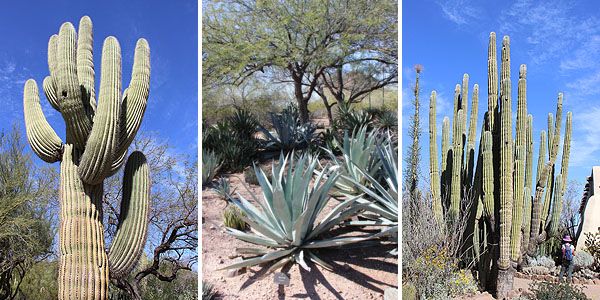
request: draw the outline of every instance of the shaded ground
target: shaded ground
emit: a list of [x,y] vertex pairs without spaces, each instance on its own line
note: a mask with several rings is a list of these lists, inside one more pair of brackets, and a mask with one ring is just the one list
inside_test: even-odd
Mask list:
[[[280,286],[273,283],[273,274],[259,278],[263,274],[258,272],[261,267],[252,267],[249,271],[235,277],[227,277],[228,271],[218,271],[217,269],[230,265],[236,248],[254,246],[234,238],[222,232],[211,223],[222,225],[221,215],[227,206],[226,202],[220,199],[217,194],[205,187],[202,191],[202,264],[203,279],[211,282],[224,300],[235,299],[383,299],[384,290],[389,287],[398,287],[398,268],[397,257],[384,259],[387,253],[396,246],[383,241],[382,245],[347,249],[333,248],[318,251],[318,256],[333,266],[335,270],[331,272],[313,264],[309,264],[310,272],[304,270],[296,264],[283,270],[290,278],[290,286]],[[244,180],[243,172],[230,176],[232,188],[236,188],[246,199],[250,198],[248,193],[239,182]],[[260,187],[250,186],[251,190],[260,198]],[[347,228],[334,227],[334,229],[352,235],[358,233],[349,233]],[[329,207],[335,204],[336,200],[331,200]]]

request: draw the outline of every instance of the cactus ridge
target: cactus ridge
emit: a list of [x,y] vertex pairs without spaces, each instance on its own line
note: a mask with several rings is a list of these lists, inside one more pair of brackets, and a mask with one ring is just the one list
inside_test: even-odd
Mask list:
[[61,161],[59,249],[60,254],[59,281],[59,299],[107,299],[109,278],[120,278],[128,273],[137,262],[142,252],[147,235],[150,191],[150,177],[148,164],[143,154],[137,151],[131,154],[126,163],[118,230],[106,254],[102,220],[103,180],[114,174],[125,161],[127,151],[141,124],[149,92],[150,60],[148,42],[140,38],[136,46],[131,83],[121,96],[121,60],[120,45],[115,37],[106,38],[103,47],[99,98],[96,102],[92,23],[88,15],[80,19],[78,35],[70,22],[62,24],[58,35],[51,35],[48,44],[48,66],[50,75],[45,78],[42,85],[46,96],[52,107],[61,113],[65,122],[66,140],[62,141],[47,122],[42,111],[36,82],[32,78],[26,82],[23,99],[27,136],[34,153],[47,162]]

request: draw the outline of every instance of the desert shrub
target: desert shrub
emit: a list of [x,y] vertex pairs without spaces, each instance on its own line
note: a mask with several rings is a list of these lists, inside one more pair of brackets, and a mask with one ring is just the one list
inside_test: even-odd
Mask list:
[[600,266],[600,226],[597,233],[585,233],[585,250],[588,252],[594,257],[595,261],[595,266],[598,267]]
[[585,251],[576,251],[573,255],[573,259],[574,269],[575,271],[583,269],[591,269],[593,266],[595,261],[593,256],[589,253]]
[[246,222],[239,216],[241,215],[246,216],[241,210],[236,207],[232,206],[230,206],[224,211],[222,216],[224,225],[227,227],[239,230],[242,230],[246,228]]
[[214,288],[214,287],[210,282],[202,280],[202,300],[212,300],[216,299],[217,293],[217,292]]
[[453,257],[449,256],[447,249],[443,249],[434,247],[427,250],[419,256],[411,267],[410,281],[415,285],[416,294],[419,299],[451,299],[457,296],[469,294],[477,291],[476,283],[471,274],[465,270],[459,270]]
[[222,161],[222,170],[235,172],[241,170],[252,163],[252,160],[255,156],[257,152],[257,141],[251,136],[247,136],[245,131],[236,132],[236,128],[239,129],[244,127],[238,127],[234,128],[229,120],[224,120],[211,127],[207,128],[203,135],[203,149],[211,150],[219,154]]
[[530,290],[535,296],[537,300],[589,300],[583,291],[583,287],[581,287],[564,282],[554,282],[542,281],[540,282],[534,282],[530,284]]
[[547,256],[539,255],[529,260],[529,266],[532,267],[541,266],[550,269],[555,266],[555,262],[552,257]]
[[414,284],[410,282],[408,282],[402,284],[402,298],[400,299],[411,300],[415,300],[417,299],[416,294],[416,288]]
[[[259,185],[259,181],[258,181],[256,173],[259,170],[255,170],[255,168],[252,167],[248,168],[244,171],[245,178],[245,181],[250,184]],[[272,172],[271,168],[266,167],[268,168],[263,168],[262,170],[268,178],[272,178]]]

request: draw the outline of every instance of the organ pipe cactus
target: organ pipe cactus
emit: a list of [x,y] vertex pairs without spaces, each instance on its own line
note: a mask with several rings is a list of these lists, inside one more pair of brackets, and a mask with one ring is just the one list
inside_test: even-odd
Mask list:
[[[472,246],[479,272],[482,286],[496,293],[496,297],[502,298],[512,289],[514,272],[523,259],[535,254],[537,247],[549,237],[558,234],[560,216],[567,173],[571,135],[572,114],[568,112],[564,135],[563,152],[560,173],[555,176],[554,172],[561,131],[562,105],[562,93],[558,96],[556,116],[549,115],[548,139],[545,131],[541,131],[541,138],[535,190],[532,189],[533,145],[533,117],[527,114],[526,78],[527,70],[525,65],[520,65],[517,92],[517,115],[514,139],[511,119],[510,40],[506,35],[502,42],[500,73],[500,89],[498,89],[498,69],[495,33],[490,33],[488,59],[488,110],[485,114],[477,164],[470,160],[475,157],[472,138],[477,122],[477,88],[474,84],[468,140],[466,136],[466,95],[468,88],[457,85],[455,89],[455,98],[452,146],[450,146],[447,117],[443,122],[441,178],[437,184],[432,173],[432,185],[441,185],[441,199],[450,199],[450,205],[445,215],[454,218],[470,213],[469,222],[464,236],[468,237],[465,243]],[[430,125],[435,122],[435,107],[434,90],[430,107]],[[432,201],[436,214],[444,208],[434,197]],[[437,159],[430,159],[431,172],[437,172]],[[463,201],[473,206],[470,211],[461,211]],[[430,155],[437,155],[437,145],[430,145]],[[430,132],[431,143],[436,143],[435,134]],[[468,84],[468,76],[463,76],[463,85]],[[481,219],[485,221],[485,226],[478,226]],[[546,157],[546,143],[549,147]],[[464,154],[465,141],[467,150]]]
[[59,239],[60,264],[58,299],[107,299],[109,278],[119,279],[130,272],[137,262],[142,252],[147,235],[150,189],[150,174],[147,160],[141,152],[133,152],[127,160],[124,172],[123,192],[118,230],[106,254],[103,230],[103,180],[117,172],[124,162],[129,147],[139,129],[146,106],[149,90],[150,63],[148,42],[144,39],[139,39],[136,46],[131,81],[121,96],[121,58],[119,42],[113,37],[106,38],[103,47],[100,89],[96,103],[95,76],[92,55],[92,22],[87,15],[80,20],[78,35],[70,22],[62,24],[58,35],[50,37],[48,48],[48,62],[50,75],[44,79],[43,89],[52,107],[60,112],[66,124],[66,137],[63,143],[46,120],[41,109],[39,94],[36,82],[32,78],[26,82],[24,90],[24,111],[28,140],[34,152],[43,160],[50,163],[60,161],[60,216]]

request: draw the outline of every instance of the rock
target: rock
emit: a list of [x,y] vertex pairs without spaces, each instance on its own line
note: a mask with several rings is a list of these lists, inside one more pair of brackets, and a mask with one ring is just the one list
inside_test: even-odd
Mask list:
[[550,275],[544,275],[543,277],[545,281],[550,281],[551,283],[554,279],[554,277]]
[[233,277],[238,276],[246,272],[246,268],[244,267],[242,268],[241,268],[230,270],[227,272],[226,277]]
[[231,253],[227,256],[230,259],[234,259],[240,256],[240,255],[235,252],[236,251],[231,251],[233,252]]
[[513,290],[509,291],[507,294],[507,298],[509,299],[513,299],[516,295],[515,291]]
[[593,280],[593,284],[598,285],[600,285],[600,279],[596,278],[594,279]]
[[574,284],[580,284],[580,282],[579,278],[574,278],[572,279],[573,283]]
[[348,264],[344,264],[342,267],[343,272],[344,271],[346,271],[350,270],[350,266]]
[[384,290],[384,300],[397,300],[398,298],[398,289],[396,288],[391,288],[391,287]]
[[215,230],[217,228],[213,225],[212,225],[208,228],[211,230]]
[[593,285],[594,284],[593,280],[589,279],[587,281],[586,279],[586,284],[589,285]]

